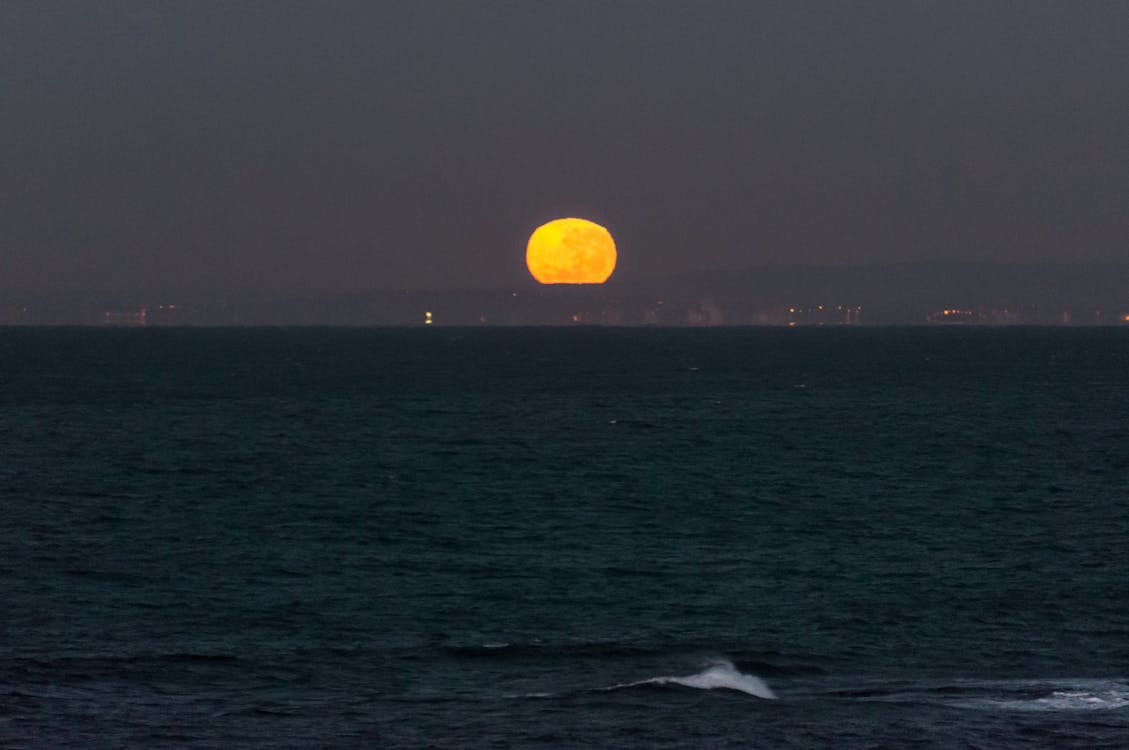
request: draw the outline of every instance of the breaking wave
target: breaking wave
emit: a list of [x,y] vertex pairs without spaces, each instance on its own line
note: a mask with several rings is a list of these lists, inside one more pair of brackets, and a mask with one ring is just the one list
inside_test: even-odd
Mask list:
[[677,685],[690,688],[710,690],[719,689],[727,689],[741,692],[763,699],[776,700],[777,696],[769,686],[757,676],[740,672],[729,661],[719,660],[713,662],[704,670],[696,674],[684,676],[661,676],[635,682],[611,686],[605,690],[614,690],[649,685]]

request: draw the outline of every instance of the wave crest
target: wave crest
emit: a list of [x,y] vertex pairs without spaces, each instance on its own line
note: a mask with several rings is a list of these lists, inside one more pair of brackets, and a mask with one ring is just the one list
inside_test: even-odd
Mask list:
[[608,690],[649,685],[677,685],[690,688],[711,690],[716,689],[727,689],[741,692],[763,699],[774,700],[778,698],[773,690],[758,676],[739,672],[730,661],[720,660],[712,662],[702,671],[696,674],[684,676],[662,676],[636,682],[613,686]]

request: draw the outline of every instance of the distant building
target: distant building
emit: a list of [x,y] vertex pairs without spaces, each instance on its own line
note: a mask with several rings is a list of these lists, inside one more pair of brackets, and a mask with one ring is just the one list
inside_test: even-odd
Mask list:
[[947,308],[942,310],[931,313],[927,318],[928,322],[936,324],[952,325],[971,324],[978,324],[984,322],[981,315],[976,311],[971,309],[957,308]]
[[860,324],[861,307],[848,305],[837,304],[833,305],[793,306],[787,307],[787,313],[785,319],[788,326],[847,326]]
[[143,306],[135,310],[120,310],[104,311],[102,318],[102,324],[108,326],[131,327],[141,327],[147,325],[148,311],[146,307]]

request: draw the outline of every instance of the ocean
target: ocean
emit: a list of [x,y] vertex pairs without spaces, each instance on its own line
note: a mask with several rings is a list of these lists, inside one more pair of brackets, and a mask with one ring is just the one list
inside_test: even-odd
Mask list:
[[0,329],[0,748],[1123,748],[1129,746],[1129,329],[1038,328],[607,329],[603,328],[431,329]]

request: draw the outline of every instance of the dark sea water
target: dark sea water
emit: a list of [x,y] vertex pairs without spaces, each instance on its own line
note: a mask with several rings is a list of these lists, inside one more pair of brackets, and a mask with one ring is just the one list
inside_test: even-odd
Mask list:
[[0,329],[0,748],[1123,748],[1129,746],[1129,330],[1099,329],[484,329],[164,330]]

